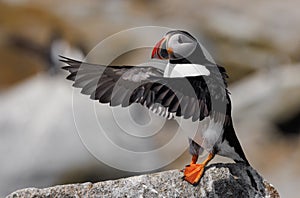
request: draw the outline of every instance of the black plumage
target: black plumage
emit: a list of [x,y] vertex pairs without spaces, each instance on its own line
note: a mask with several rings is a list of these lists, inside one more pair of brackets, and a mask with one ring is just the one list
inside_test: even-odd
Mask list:
[[[214,111],[218,111],[218,105],[222,106],[225,103],[230,103],[227,96],[226,81],[227,75],[223,67],[216,67],[213,65],[209,65],[211,74],[208,78],[201,76],[187,77],[167,78],[163,76],[163,71],[157,68],[151,67],[115,66],[107,66],[85,63],[61,56],[61,61],[69,65],[62,68],[70,72],[68,79],[74,81],[73,87],[82,88],[81,93],[89,95],[91,99],[97,100],[101,103],[108,103],[112,106],[122,105],[122,107],[126,107],[134,103],[139,103],[149,108],[153,104],[157,103],[168,109],[168,113],[174,113],[178,116],[182,116],[186,119],[192,118],[193,121],[202,120]],[[208,88],[207,83],[212,84],[220,83],[219,84]],[[217,106],[212,109],[212,103]],[[219,109],[220,113],[223,110]]]

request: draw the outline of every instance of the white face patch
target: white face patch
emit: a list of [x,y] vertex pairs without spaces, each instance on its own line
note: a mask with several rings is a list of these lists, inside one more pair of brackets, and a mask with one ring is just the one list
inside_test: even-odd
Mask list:
[[191,55],[195,50],[197,46],[197,42],[188,36],[183,34],[173,34],[175,35],[171,35],[167,43],[167,48],[171,48],[173,50],[174,56],[174,57],[179,58],[187,57]]
[[197,64],[179,64],[173,65],[169,63],[168,63],[164,72],[164,77],[168,77],[172,78],[179,77],[198,76],[209,76],[210,74],[210,72],[205,66]]

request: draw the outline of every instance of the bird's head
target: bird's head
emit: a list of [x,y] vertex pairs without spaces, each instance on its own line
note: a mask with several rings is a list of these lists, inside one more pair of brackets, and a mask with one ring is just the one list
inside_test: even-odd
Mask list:
[[189,59],[194,53],[196,49],[200,47],[197,41],[192,35],[185,31],[177,30],[173,30],[175,31],[170,31],[157,43],[153,49],[152,53],[151,58],[164,59],[168,59],[169,61],[173,61],[185,59]]

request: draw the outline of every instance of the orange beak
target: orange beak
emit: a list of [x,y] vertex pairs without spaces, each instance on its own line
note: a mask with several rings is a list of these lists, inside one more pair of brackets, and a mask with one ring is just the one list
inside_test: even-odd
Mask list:
[[166,48],[166,44],[167,38],[165,37],[161,39],[155,46],[152,51],[151,58],[154,59],[152,58],[163,59],[169,59],[169,54]]

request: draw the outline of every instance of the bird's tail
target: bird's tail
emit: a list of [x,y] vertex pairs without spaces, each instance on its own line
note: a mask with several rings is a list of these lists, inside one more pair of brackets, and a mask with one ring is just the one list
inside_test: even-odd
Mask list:
[[250,164],[247,159],[243,150],[236,135],[232,122],[225,127],[224,136],[224,138],[228,140],[229,144],[233,144],[230,146],[233,146],[235,151],[243,161],[238,160],[234,159],[235,162],[239,163],[241,162],[246,164],[250,166]]

